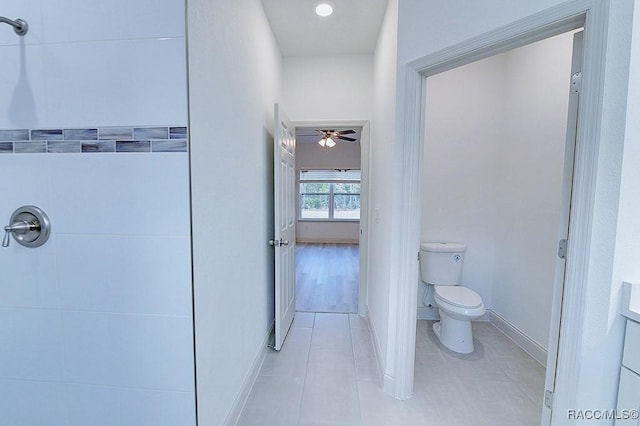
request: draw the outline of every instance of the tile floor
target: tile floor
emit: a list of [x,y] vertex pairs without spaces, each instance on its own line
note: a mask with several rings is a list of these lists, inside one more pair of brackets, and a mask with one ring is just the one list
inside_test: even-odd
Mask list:
[[474,323],[476,351],[469,355],[456,354],[443,347],[438,341],[431,328],[432,321],[418,321],[416,348],[415,395],[407,401],[398,401],[384,394],[381,388],[373,346],[366,321],[354,314],[310,313],[298,312],[282,351],[268,353],[237,425],[285,426],[290,425],[326,425],[403,426],[407,425],[464,426],[539,425],[545,369],[486,321]]

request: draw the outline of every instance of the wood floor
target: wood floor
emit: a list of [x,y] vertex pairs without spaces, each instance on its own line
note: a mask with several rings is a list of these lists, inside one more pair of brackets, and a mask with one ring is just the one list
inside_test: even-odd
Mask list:
[[357,312],[358,302],[359,262],[359,249],[357,244],[321,244],[297,243],[296,254],[296,310],[306,312],[353,313]]

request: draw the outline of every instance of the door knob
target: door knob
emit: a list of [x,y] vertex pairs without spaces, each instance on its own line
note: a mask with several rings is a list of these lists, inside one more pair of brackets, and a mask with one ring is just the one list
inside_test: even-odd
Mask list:
[[276,247],[281,246],[287,246],[290,244],[289,240],[283,239],[281,238],[277,240],[275,239],[273,239],[269,240],[269,245],[272,246]]

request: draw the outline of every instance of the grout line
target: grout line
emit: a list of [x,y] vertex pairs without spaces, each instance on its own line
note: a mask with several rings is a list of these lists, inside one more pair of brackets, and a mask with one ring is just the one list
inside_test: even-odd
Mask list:
[[126,316],[149,317],[177,318],[182,319],[190,319],[192,314],[178,314],[156,313],[132,312],[110,311],[91,310],[87,309],[47,307],[27,306],[22,306],[0,305],[0,309],[13,310],[47,311],[65,313],[85,313],[90,314],[111,315]]
[[363,423],[363,419],[362,400],[360,394],[359,383],[360,383],[358,371],[356,363],[355,346],[353,336],[353,330],[351,326],[351,315],[347,314],[348,323],[349,327],[349,331],[352,347],[352,358],[354,371],[354,375],[356,379],[355,383],[357,399],[358,403],[358,410],[361,426]]
[[316,315],[314,312],[313,322],[311,335],[309,343],[309,348],[307,352],[307,357],[305,365],[305,370],[302,382],[302,391],[299,402],[298,407],[298,413],[296,419],[296,424],[299,424],[302,410],[302,406],[304,398],[305,390],[307,379],[309,367],[309,362],[311,350],[316,323]]
[[161,388],[134,386],[116,385],[93,382],[70,380],[62,380],[40,379],[27,378],[5,377],[0,377],[0,380],[20,382],[39,383],[44,383],[64,385],[74,385],[96,387],[112,389],[121,389],[154,392],[159,392],[183,394],[191,394],[195,391],[189,390],[185,390]]

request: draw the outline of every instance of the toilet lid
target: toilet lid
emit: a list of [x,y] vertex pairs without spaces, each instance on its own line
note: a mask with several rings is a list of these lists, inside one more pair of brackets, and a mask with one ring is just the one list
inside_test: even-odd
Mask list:
[[464,308],[479,308],[482,304],[482,299],[476,292],[468,288],[460,286],[435,286],[435,294],[443,300],[452,305]]

